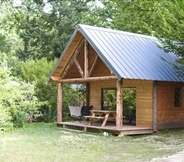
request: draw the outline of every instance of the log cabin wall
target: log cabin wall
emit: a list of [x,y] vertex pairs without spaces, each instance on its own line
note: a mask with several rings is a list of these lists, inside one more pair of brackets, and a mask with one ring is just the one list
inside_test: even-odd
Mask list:
[[90,105],[93,105],[94,108],[92,109],[97,109],[97,110],[101,109],[101,89],[104,88],[115,88],[116,86],[116,80],[112,80],[108,81],[99,81],[91,82],[90,85]]
[[[152,119],[153,99],[153,81],[149,81],[133,80],[124,79],[123,82],[123,87],[135,87],[136,89],[136,126],[143,127],[152,127]],[[101,81],[91,82],[90,85],[90,105],[94,105],[94,109],[101,109],[101,89],[104,88],[115,88],[116,86],[116,81],[114,80],[111,80],[107,81]]]
[[153,81],[134,80],[133,80],[124,80],[123,85],[125,87],[135,87],[136,89],[136,126],[143,127],[151,127],[152,129],[153,123],[153,119],[152,115],[153,109]]
[[[182,83],[160,82],[158,82],[157,87],[157,98],[158,104],[157,102],[158,110],[158,129],[169,129],[180,128],[184,128],[184,88],[184,84]],[[181,106],[174,107],[174,90],[176,87],[180,87],[182,91],[181,92]]]

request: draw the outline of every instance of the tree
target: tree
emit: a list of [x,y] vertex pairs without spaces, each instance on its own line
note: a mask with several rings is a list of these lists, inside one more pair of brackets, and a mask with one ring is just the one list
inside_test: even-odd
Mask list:
[[[0,25],[4,31],[0,34],[1,42],[0,46],[8,65],[11,69],[11,75],[22,78],[25,81],[34,85],[35,95],[40,102],[46,102],[48,104],[42,105],[41,109],[44,114],[44,120],[49,121],[53,120],[55,116],[56,104],[56,85],[51,84],[47,85],[45,83],[49,74],[55,63],[55,58],[58,58],[65,47],[74,30],[79,23],[87,23],[92,25],[105,26],[107,21],[105,17],[106,12],[102,7],[98,7],[95,5],[96,1],[86,0],[62,0],[64,1],[56,0],[52,1],[38,0],[25,0],[19,5],[14,5],[12,0],[8,0],[1,3],[0,6],[3,11],[1,14],[2,20]],[[65,84],[62,88],[68,89],[67,93],[63,95],[64,100],[63,104],[67,114],[68,104],[72,104],[76,95],[76,89],[70,85]],[[50,7],[46,10],[49,5]]]
[[[96,0],[61,0],[47,0],[49,1],[41,0],[28,0],[22,1],[21,5],[15,5],[13,0],[7,0],[0,4],[3,11],[1,14],[3,18],[2,19],[1,24],[2,29],[8,33],[12,30],[16,36],[12,35],[11,39],[12,38],[19,38],[19,41],[15,40],[14,42],[17,42],[15,50],[16,52],[16,57],[24,62],[27,59],[40,59],[45,56],[48,60],[52,60],[55,58],[59,58],[77,25],[80,23],[91,25],[103,26],[106,27],[110,26],[108,21],[109,15],[109,10],[97,5]],[[6,42],[6,46],[2,40],[1,42],[3,47],[10,46],[12,45],[7,43]]]
[[152,35],[152,32],[156,30],[159,31],[160,29],[159,23],[161,22],[161,17],[163,16],[160,8],[164,7],[166,3],[166,1],[159,1],[161,0],[155,1],[150,1],[132,0],[134,1],[126,0],[119,1],[117,0],[109,0],[107,5],[111,5],[112,10],[111,13],[113,18],[112,22],[113,26],[113,28],[120,30],[136,33],[150,35]]
[[22,45],[22,41],[21,40],[16,32],[17,29],[15,25],[14,24],[15,19],[13,18],[11,14],[14,14],[15,11],[12,3],[10,2],[4,2],[0,3],[0,10],[4,12],[1,12],[0,15],[0,54],[7,62],[9,68],[11,68],[11,74],[15,76],[20,74],[20,72],[21,62],[20,62],[15,54],[17,49]]
[[[40,59],[45,56],[48,60],[52,60],[56,57],[59,58],[77,25],[80,23],[89,23],[89,18],[91,23],[100,23],[103,19],[100,12],[104,10],[102,8],[98,8],[92,7],[93,5],[92,1],[88,0],[61,0],[63,1],[57,0],[44,1],[42,0],[38,1],[34,0],[27,0],[23,1],[21,5],[15,8],[15,12],[13,12],[13,18],[14,16],[13,22],[17,28],[17,32],[24,43],[19,48],[17,51],[17,56],[22,60],[31,58],[35,60],[36,59]],[[50,6],[49,9],[45,10],[47,6]],[[98,17],[96,13],[100,14]],[[101,25],[105,23],[103,22]],[[91,4],[88,3],[91,2]]]

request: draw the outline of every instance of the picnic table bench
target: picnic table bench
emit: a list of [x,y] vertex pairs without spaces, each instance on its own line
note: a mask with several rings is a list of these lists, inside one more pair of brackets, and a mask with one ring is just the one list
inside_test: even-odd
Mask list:
[[101,127],[104,127],[106,124],[107,120],[111,118],[111,119],[116,120],[116,111],[102,110],[91,110],[92,115],[90,116],[83,116],[87,119],[89,119],[89,125],[91,126],[93,123],[94,119],[98,119],[103,121]]

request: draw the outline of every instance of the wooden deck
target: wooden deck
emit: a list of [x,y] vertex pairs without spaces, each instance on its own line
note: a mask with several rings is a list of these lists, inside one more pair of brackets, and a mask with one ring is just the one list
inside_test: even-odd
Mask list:
[[82,122],[76,121],[74,122],[59,122],[58,121],[57,126],[60,126],[64,128],[68,128],[81,130],[86,131],[100,132],[103,131],[111,133],[114,135],[130,135],[147,134],[151,134],[153,133],[153,129],[151,128],[139,127],[132,125],[126,125],[124,124],[121,129],[120,127],[119,130],[114,123],[107,123],[105,127],[101,127],[101,123],[93,123],[93,125],[91,126],[87,125],[90,123],[86,121]]

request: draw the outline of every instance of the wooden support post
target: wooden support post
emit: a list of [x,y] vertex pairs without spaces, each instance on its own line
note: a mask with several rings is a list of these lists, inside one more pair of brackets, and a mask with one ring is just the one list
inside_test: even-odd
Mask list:
[[90,85],[88,81],[86,84],[86,105],[89,106],[90,100],[89,102],[90,96],[89,97],[90,93],[89,95],[90,92]]
[[158,117],[157,106],[157,83],[155,80],[153,83],[153,131],[156,132],[158,131],[158,126],[157,128],[158,122],[157,121]]
[[62,84],[60,83],[58,83],[58,89],[57,102],[57,122],[62,122]]
[[88,44],[87,40],[85,38],[84,45],[84,75],[85,79],[87,77],[89,77],[89,57]]
[[84,127],[84,131],[86,132],[87,131],[87,127]]
[[122,125],[123,119],[123,114],[122,116],[123,111],[122,108],[123,110],[122,106],[123,108],[122,104],[123,106],[122,97],[122,80],[118,81],[120,80],[117,80],[117,84],[116,86],[117,90],[116,99],[116,126],[117,128],[121,128],[123,124]]

